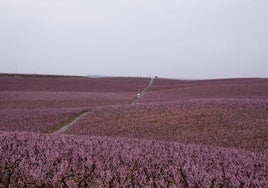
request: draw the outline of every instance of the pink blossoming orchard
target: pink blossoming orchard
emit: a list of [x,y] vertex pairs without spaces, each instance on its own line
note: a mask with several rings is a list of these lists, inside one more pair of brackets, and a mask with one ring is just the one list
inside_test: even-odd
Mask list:
[[49,76],[1,75],[0,81],[0,187],[268,187],[268,79],[232,79],[210,80],[177,80],[154,78],[115,77],[99,78]]

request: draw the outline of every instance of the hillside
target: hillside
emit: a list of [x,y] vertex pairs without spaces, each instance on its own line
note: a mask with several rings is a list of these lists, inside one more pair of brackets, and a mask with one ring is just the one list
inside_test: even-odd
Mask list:
[[[268,149],[268,79],[262,78],[248,79],[190,80],[178,80],[155,78],[114,77],[98,78],[75,77],[29,76],[16,77],[3,74],[0,78],[0,135],[0,187],[30,187],[152,187],[267,187]],[[67,129],[57,134],[52,133],[68,125]],[[137,95],[145,88],[147,89],[139,99]]]

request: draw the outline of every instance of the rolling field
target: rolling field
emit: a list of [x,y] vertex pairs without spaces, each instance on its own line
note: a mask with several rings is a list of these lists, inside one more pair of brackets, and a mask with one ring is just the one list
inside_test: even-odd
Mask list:
[[[140,99],[135,98],[137,94],[147,87],[151,80],[150,78],[127,78],[45,77],[24,77],[0,76],[0,162],[0,187],[268,187],[268,79],[232,79],[210,80],[187,80],[155,79]],[[75,121],[67,130],[60,134],[53,133]],[[132,100],[136,100],[136,104],[131,104]],[[81,115],[87,113],[84,117],[78,119]]]

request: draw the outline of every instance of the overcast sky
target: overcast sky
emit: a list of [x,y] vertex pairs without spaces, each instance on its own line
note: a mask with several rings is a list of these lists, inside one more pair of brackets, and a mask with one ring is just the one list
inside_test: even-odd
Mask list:
[[0,0],[0,72],[6,72],[13,73],[17,71],[21,73],[88,75],[131,76],[156,76],[171,78],[187,78],[192,79],[242,77],[268,77],[268,0],[93,0]]

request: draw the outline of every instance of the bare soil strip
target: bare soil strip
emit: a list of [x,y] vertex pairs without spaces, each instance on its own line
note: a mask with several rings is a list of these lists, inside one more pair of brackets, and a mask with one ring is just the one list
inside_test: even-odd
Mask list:
[[55,130],[56,131],[51,132],[51,135],[54,135],[63,133],[72,126],[76,124],[78,121],[87,116],[90,112],[85,112],[81,114],[68,123],[64,125],[59,129]]
[[[66,122],[61,124],[53,129],[48,130],[43,133],[45,133],[53,135],[59,134],[63,133],[72,126],[74,125],[80,120],[89,114],[91,112],[86,112],[79,114]],[[156,77],[152,78],[151,79],[146,87],[138,94],[140,94],[139,98],[137,95],[131,102],[131,104],[133,104],[137,103],[144,93],[150,88],[154,81],[154,80]]]
[[136,104],[140,99],[145,92],[151,87],[153,83],[156,78],[157,77],[152,77],[154,78],[150,78],[152,79],[150,80],[148,85],[138,94],[140,94],[139,98],[137,95],[131,102],[131,104]]

